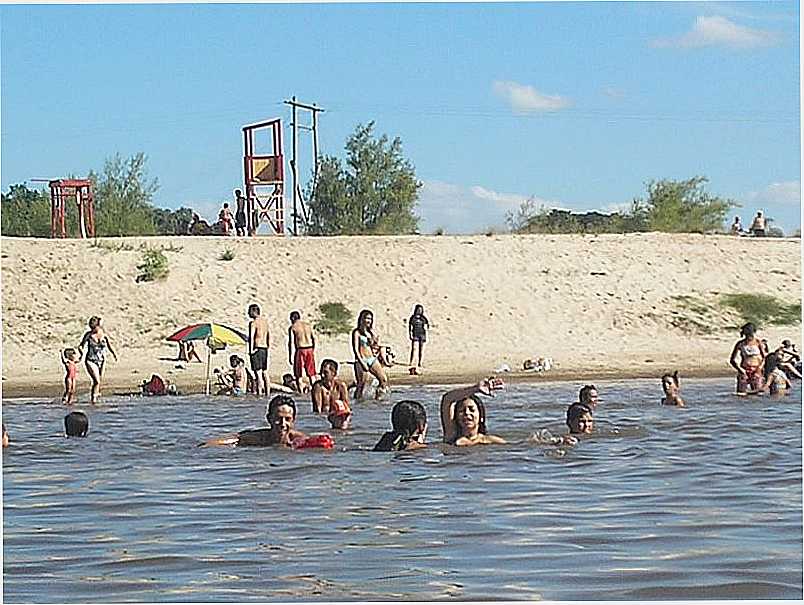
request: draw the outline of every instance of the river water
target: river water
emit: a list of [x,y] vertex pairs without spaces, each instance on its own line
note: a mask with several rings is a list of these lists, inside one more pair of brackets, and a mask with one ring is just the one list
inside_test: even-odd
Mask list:
[[[31,400],[4,400],[2,413],[13,443],[3,454],[4,602],[227,601],[456,600],[729,599],[802,598],[802,474],[800,382],[787,398],[735,398],[733,380],[684,380],[685,409],[659,407],[659,381],[601,382],[595,434],[570,449],[533,444],[527,438],[539,428],[562,434],[565,405],[575,400],[579,384],[512,385],[487,403],[489,432],[506,437],[512,444],[461,449],[441,447],[437,405],[442,389],[435,387],[397,388],[390,402],[355,404],[354,430],[337,434],[333,451],[289,451],[276,448],[196,448],[205,439],[261,424],[265,404],[255,399],[176,397],[144,399],[111,396],[94,409],[79,404],[91,417],[91,433],[85,440],[62,437],[64,406]],[[402,453],[374,453],[369,450],[388,426],[391,403],[408,397],[424,403],[430,419],[429,450]],[[327,431],[327,422],[312,415],[307,401],[301,402],[297,428],[312,433]]]

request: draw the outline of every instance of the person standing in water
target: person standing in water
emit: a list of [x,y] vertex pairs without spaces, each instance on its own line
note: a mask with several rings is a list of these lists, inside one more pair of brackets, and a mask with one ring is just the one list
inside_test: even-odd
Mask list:
[[684,401],[680,396],[680,382],[678,372],[677,370],[672,374],[664,374],[662,377],[662,388],[665,396],[661,401],[661,405],[668,405],[672,406],[685,407]]
[[99,396],[105,361],[105,354],[107,349],[117,362],[117,356],[101,326],[101,318],[93,315],[88,322],[89,330],[84,335],[78,347],[79,361],[84,355],[84,346],[87,350],[85,360],[85,366],[92,381],[90,403],[96,404]]
[[742,326],[740,333],[742,337],[735,345],[730,356],[730,363],[737,372],[737,395],[759,392],[763,386],[763,367],[765,355],[761,342],[756,336],[756,330],[754,324],[750,322]]
[[307,392],[302,383],[302,373],[306,374],[310,386],[317,380],[314,351],[315,347],[315,338],[312,327],[309,323],[302,320],[300,312],[294,311],[289,314],[291,324],[288,330],[288,361],[292,366],[297,392]]
[[426,333],[430,323],[424,314],[424,310],[421,304],[415,305],[413,313],[408,321],[409,335],[411,342],[409,365],[413,368],[414,351],[416,343],[418,342],[418,363],[417,368],[421,370],[422,364],[423,347],[426,340]]
[[248,326],[248,334],[249,338],[248,347],[251,368],[255,375],[256,391],[257,396],[267,395],[269,391],[269,380],[270,352],[269,348],[270,344],[269,331],[267,320],[261,316],[260,307],[256,304],[251,304],[248,308],[248,315],[250,319]]
[[406,399],[395,404],[391,413],[392,430],[383,434],[378,443],[374,446],[373,451],[395,451],[419,449],[426,447],[425,440],[427,425],[427,418],[425,408],[418,402]]
[[484,405],[477,394],[492,396],[494,391],[504,388],[503,381],[492,377],[480,381],[478,384],[451,390],[443,395],[440,408],[443,437],[443,441],[448,444],[460,446],[468,446],[482,444],[492,444],[507,443],[500,437],[488,434],[486,424],[486,414]]
[[357,321],[357,326],[352,332],[352,348],[355,360],[354,365],[355,378],[356,382],[355,399],[362,399],[369,373],[378,379],[379,385],[375,394],[375,399],[379,399],[387,391],[388,380],[379,357],[380,351],[379,340],[373,331],[373,313],[367,309],[360,311]]
[[321,364],[320,373],[321,378],[313,384],[311,391],[313,413],[326,415],[333,428],[347,429],[351,416],[351,409],[349,403],[348,389],[346,383],[338,377],[338,363],[331,359],[324,359]]

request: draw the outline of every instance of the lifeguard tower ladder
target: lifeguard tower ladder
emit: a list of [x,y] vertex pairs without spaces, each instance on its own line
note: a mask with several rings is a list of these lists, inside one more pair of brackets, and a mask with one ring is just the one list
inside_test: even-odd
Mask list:
[[[255,235],[261,223],[267,222],[275,234],[284,234],[285,227],[284,218],[284,157],[282,151],[281,119],[277,118],[271,120],[247,125],[242,127],[244,138],[244,171],[247,225],[249,235]],[[256,155],[255,150],[255,136],[259,130],[270,130],[272,147],[270,155]]]
[[77,205],[80,238],[93,237],[95,232],[94,225],[94,204],[91,181],[87,179],[58,179],[49,181],[51,204],[51,238],[67,238],[66,220],[65,218],[67,202],[73,197]]

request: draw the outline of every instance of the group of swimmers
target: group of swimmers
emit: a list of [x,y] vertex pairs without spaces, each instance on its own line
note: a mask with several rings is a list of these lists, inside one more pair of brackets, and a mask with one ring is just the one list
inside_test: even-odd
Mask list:
[[789,375],[801,379],[802,375],[796,367],[802,361],[792,342],[785,339],[780,347],[773,351],[770,351],[767,341],[758,339],[755,325],[750,322],[741,327],[741,339],[735,343],[730,358],[730,363],[737,372],[737,394],[742,396],[761,393],[768,391],[772,394],[783,394],[791,388]]

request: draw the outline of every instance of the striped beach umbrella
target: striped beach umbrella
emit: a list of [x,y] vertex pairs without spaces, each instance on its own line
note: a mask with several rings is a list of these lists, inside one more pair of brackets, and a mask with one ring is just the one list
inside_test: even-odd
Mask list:
[[226,345],[242,345],[248,343],[248,337],[238,330],[221,324],[206,322],[186,326],[165,339],[172,342],[183,342],[197,340],[204,340],[208,348],[208,356],[206,372],[206,394],[210,395],[210,378],[211,356],[213,349],[225,348]]

